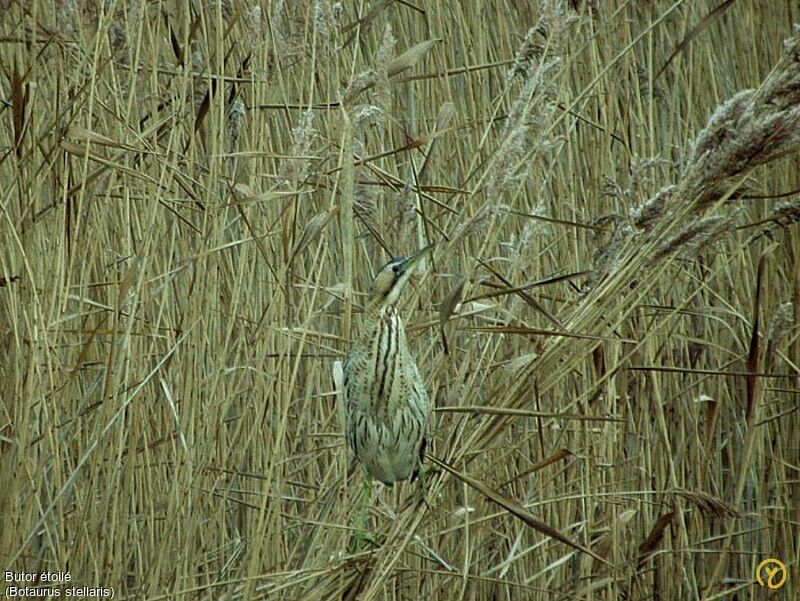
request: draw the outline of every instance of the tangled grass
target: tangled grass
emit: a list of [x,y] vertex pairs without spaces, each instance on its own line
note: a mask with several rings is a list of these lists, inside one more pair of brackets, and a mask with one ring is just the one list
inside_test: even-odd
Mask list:
[[[800,245],[797,146],[800,124],[800,53],[792,3],[686,1],[397,2],[92,2],[5,2],[0,51],[0,448],[0,554],[4,572],[69,572],[69,586],[110,587],[122,599],[761,599],[755,568],[768,556],[787,564],[786,599],[800,591]],[[375,544],[351,551],[360,487],[341,433],[333,372],[358,327],[364,292],[377,265],[434,241],[439,244],[404,305],[410,341],[436,404],[437,436],[432,446],[426,503],[417,503],[411,487],[380,490],[368,516]]]

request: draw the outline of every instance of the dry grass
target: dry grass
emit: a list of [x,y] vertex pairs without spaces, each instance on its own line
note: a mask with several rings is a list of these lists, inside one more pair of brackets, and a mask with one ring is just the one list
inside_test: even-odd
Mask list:
[[[754,571],[761,559],[776,556],[790,568],[784,599],[800,592],[800,261],[797,142],[800,138],[800,53],[792,26],[800,15],[791,1],[436,2],[195,2],[191,11],[169,2],[10,1],[0,21],[0,379],[0,555],[3,571],[69,571],[72,586],[108,586],[122,599],[763,599]],[[332,366],[345,354],[372,271],[391,254],[403,254],[434,240],[440,244],[405,304],[410,340],[439,411],[433,455],[447,464],[428,473],[428,505],[415,503],[411,486],[379,491],[369,519],[377,544],[354,554],[350,549],[360,490],[339,425]]]

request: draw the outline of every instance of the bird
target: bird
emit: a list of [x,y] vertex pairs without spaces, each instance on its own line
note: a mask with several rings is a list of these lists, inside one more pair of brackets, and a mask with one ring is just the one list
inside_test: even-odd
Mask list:
[[408,346],[403,322],[397,307],[398,300],[419,261],[434,245],[429,245],[409,256],[393,258],[378,271],[372,283],[361,329],[350,348],[343,367],[343,397],[347,443],[364,470],[368,498],[372,479],[391,487],[397,481],[414,480],[419,476],[430,430],[431,405],[422,376]]

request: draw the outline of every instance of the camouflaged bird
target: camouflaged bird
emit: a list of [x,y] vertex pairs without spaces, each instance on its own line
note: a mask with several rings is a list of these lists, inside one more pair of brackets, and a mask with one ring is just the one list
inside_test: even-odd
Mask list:
[[408,348],[403,323],[396,307],[398,299],[420,259],[430,250],[429,246],[410,256],[392,259],[379,270],[373,281],[361,332],[351,347],[344,365],[344,404],[348,444],[368,476],[389,485],[397,481],[416,478],[421,468],[429,432],[430,404],[424,383],[415,361]]

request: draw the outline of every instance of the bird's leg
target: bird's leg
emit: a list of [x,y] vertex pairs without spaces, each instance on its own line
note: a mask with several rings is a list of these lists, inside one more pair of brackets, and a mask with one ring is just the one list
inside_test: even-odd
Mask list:
[[433,509],[427,499],[427,474],[424,465],[420,462],[417,473],[417,488],[414,497],[417,505],[424,503],[428,509]]
[[365,473],[361,491],[362,501],[354,538],[354,552],[360,551],[366,541],[375,545],[375,540],[368,530],[369,509],[371,504],[372,498],[373,486],[371,478]]
[[425,497],[426,487],[426,471],[424,465],[420,462],[418,470],[418,474],[417,493],[423,498]]
[[367,524],[370,504],[371,504],[373,491],[371,478],[365,474],[362,483],[362,505],[359,518],[359,529],[363,531],[367,530]]

